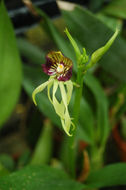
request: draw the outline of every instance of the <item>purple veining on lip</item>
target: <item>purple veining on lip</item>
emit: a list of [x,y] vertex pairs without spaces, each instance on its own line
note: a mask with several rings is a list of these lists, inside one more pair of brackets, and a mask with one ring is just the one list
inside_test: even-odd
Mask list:
[[57,77],[57,80],[61,81],[65,81],[69,80],[72,76],[72,67],[64,74],[66,75],[61,75]]
[[[69,80],[72,76],[72,65],[73,67],[72,61],[68,58],[64,56],[63,56],[61,52],[57,52],[53,51],[49,53],[48,53],[46,57],[46,63],[44,64],[42,64],[43,71],[48,75],[55,75],[57,79],[57,80],[61,81],[65,81]],[[64,68],[63,72],[59,73],[57,70],[57,68],[59,64],[61,64],[65,67]]]

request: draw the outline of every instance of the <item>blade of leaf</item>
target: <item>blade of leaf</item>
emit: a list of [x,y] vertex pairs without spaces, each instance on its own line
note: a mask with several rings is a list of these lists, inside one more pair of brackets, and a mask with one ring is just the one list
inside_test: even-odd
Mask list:
[[32,61],[32,63],[39,64],[41,64],[45,62],[45,52],[44,54],[43,50],[39,49],[37,46],[33,45],[26,40],[27,39],[22,38],[18,38],[17,40],[17,44],[21,55],[25,57],[27,57],[27,59]]
[[86,182],[87,186],[91,188],[98,188],[114,186],[121,185],[126,185],[126,164],[124,163],[115,163],[117,164],[113,164],[106,166],[103,168],[97,171],[91,172]]
[[96,135],[98,139],[97,140],[104,144],[106,141],[110,131],[110,128],[108,118],[108,102],[106,97],[101,87],[99,82],[93,75],[89,74],[87,74],[85,78],[85,82],[88,87],[90,88],[93,93],[93,94],[95,97],[96,102],[97,106],[96,111],[97,122],[96,127],[97,125]]
[[115,28],[119,28],[121,32],[123,25],[123,21],[120,19],[113,17],[109,16],[105,14],[101,11],[102,12],[97,13],[97,15],[96,16],[109,27],[114,31],[117,29]]
[[103,10],[104,13],[110,15],[114,16],[119,18],[126,19],[126,0],[121,0],[117,1],[119,0],[115,0],[113,1],[106,6]]
[[16,46],[16,42],[12,25],[9,18],[5,7],[3,1],[0,1],[0,125],[1,127],[6,120],[7,120],[14,108],[16,104],[20,93],[21,81],[22,70],[21,67],[21,63],[18,51]]
[[49,120],[46,120],[42,129],[42,131],[39,138],[37,143],[33,154],[32,157],[30,164],[34,165],[41,164],[39,165],[46,164],[49,162],[49,161],[51,157],[52,143],[52,131],[53,133],[52,129],[53,129]]
[[11,174],[6,177],[1,177],[0,182],[0,188],[3,190],[11,189],[18,190],[24,190],[22,189],[29,190],[44,190],[42,189],[51,190],[71,190],[69,189],[76,190],[83,190],[85,186],[85,185],[79,183],[69,178],[66,173],[58,169],[49,167],[50,166],[41,166],[37,165],[39,166],[29,166],[21,170]]

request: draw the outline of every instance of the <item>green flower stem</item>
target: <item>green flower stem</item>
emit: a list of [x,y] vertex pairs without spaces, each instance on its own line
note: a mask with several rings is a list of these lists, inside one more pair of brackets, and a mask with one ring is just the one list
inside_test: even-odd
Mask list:
[[98,169],[100,169],[103,165],[104,161],[103,160],[104,154],[104,150],[105,148],[101,146],[102,147],[98,147],[95,145],[94,144],[91,148],[90,152],[91,154],[91,168],[95,170]]
[[78,70],[76,83],[81,87],[77,88],[76,89],[75,94],[75,98],[73,112],[73,116],[74,120],[73,121],[76,127],[76,128],[73,132],[72,138],[71,136],[69,139],[69,148],[68,146],[69,152],[68,150],[69,154],[69,171],[72,177],[75,178],[76,176],[76,159],[77,145],[77,141],[76,134],[78,121],[79,117],[80,107],[80,103],[82,95],[83,85],[83,81],[84,75],[81,68],[78,69]]

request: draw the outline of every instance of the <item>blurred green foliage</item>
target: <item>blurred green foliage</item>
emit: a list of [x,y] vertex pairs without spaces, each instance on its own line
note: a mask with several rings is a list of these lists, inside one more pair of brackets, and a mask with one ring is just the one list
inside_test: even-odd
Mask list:
[[[4,190],[11,188],[17,190],[27,189],[25,190],[40,189],[71,189],[79,190],[87,188],[98,188],[110,186],[122,185],[126,185],[126,164],[119,163],[103,167],[104,163],[104,156],[108,139],[114,124],[119,122],[122,127],[121,134],[125,139],[125,130],[126,94],[126,52],[126,43],[125,35],[126,29],[122,27],[126,17],[125,4],[126,6],[126,0],[114,0],[104,6],[104,0],[98,2],[90,0],[88,10],[75,4],[72,10],[66,9],[60,6],[61,10],[61,16],[64,21],[63,26],[68,28],[73,36],[77,41],[80,48],[85,47],[89,56],[97,49],[104,45],[112,35],[115,27],[119,26],[121,30],[120,35],[107,53],[98,63],[95,68],[91,70],[85,75],[84,82],[84,90],[80,108],[79,123],[77,127],[77,139],[80,144],[80,140],[87,144],[87,149],[90,161],[91,171],[84,185],[69,178],[65,172],[43,165],[51,162],[51,158],[55,157],[54,152],[58,150],[58,154],[57,159],[61,158],[61,166],[67,171],[69,157],[68,150],[68,138],[63,138],[63,133],[59,135],[57,131],[61,131],[60,122],[52,106],[48,101],[46,93],[42,93],[37,96],[38,107],[41,113],[42,119],[41,123],[42,127],[38,141],[34,147],[33,154],[28,153],[22,161],[17,163],[17,168],[21,167],[30,161],[32,165],[9,175],[7,174],[14,169],[13,161],[9,158],[0,156],[0,174],[7,175],[0,179],[0,188]],[[21,93],[20,94],[21,82],[23,86],[23,89],[27,94],[30,99],[33,91],[38,85],[46,81],[48,77],[42,73],[41,64],[45,62],[44,58],[47,52],[39,47],[32,44],[25,38],[17,38],[17,46],[11,22],[7,14],[3,1],[0,4],[0,90],[0,126],[2,127],[12,113]],[[74,64],[73,78],[71,79],[74,81],[76,75],[77,69],[74,53],[71,46],[66,38],[58,29],[52,21],[42,10],[39,10],[39,15],[42,19],[39,24],[42,30],[44,30],[51,42],[53,49],[62,51],[64,55],[72,59]],[[45,117],[50,120],[48,126],[42,123]],[[117,106],[119,99],[119,93],[123,98],[122,102]],[[70,106],[71,113],[73,108],[74,94]],[[18,51],[23,58],[22,65],[21,63]],[[39,126],[37,121],[33,131]],[[99,72],[104,74],[104,77],[100,77]],[[39,164],[43,166],[32,166]],[[68,8],[72,4],[67,4]],[[48,47],[48,51],[53,50]],[[32,110],[37,109],[32,106]],[[61,138],[57,142],[56,138]],[[23,71],[23,80],[21,77]],[[58,129],[52,127],[54,126],[58,127]],[[97,168],[96,172],[93,168]],[[80,155],[79,150],[77,155]],[[91,11],[98,13],[92,13]],[[112,115],[110,110],[112,110]]]
[[2,2],[0,2],[0,126],[2,127],[3,124],[8,118],[12,112],[16,104],[20,94],[21,82],[21,78],[22,72],[21,63],[18,51],[16,44],[16,40],[14,34],[13,28],[6,11],[2,0]]

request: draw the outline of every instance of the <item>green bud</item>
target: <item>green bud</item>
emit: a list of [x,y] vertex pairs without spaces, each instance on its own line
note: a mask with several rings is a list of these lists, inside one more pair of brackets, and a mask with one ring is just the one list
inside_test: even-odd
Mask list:
[[79,48],[77,44],[69,32],[67,28],[66,28],[64,32],[65,32],[71,43],[75,51],[77,60],[80,58],[81,54]]
[[116,29],[115,33],[113,35],[105,45],[105,46],[102,47],[95,51],[91,56],[90,62],[88,63],[86,69],[89,69],[90,68],[100,60],[102,56],[106,53],[113,43],[119,33],[119,29]]
[[74,49],[76,56],[77,62],[79,69],[81,66],[82,70],[85,66],[85,63],[89,62],[88,61],[88,56],[87,56],[85,48],[83,48],[83,53],[81,53],[78,46],[76,42],[73,38],[69,32],[67,28],[66,27],[65,32],[71,43]]

